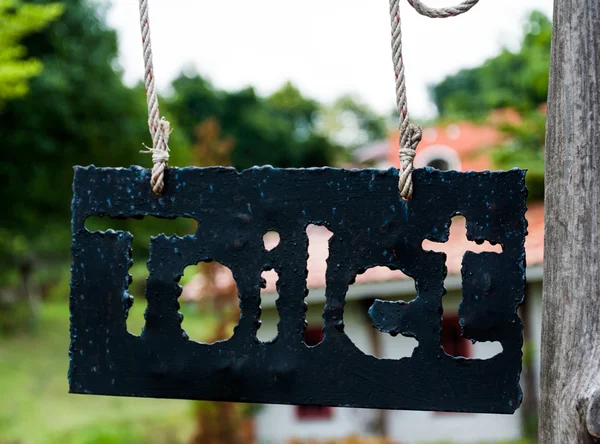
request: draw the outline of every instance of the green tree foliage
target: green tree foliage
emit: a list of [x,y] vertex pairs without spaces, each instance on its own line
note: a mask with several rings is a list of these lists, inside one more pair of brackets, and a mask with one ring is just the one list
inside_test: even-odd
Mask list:
[[519,124],[502,124],[499,128],[507,137],[507,142],[492,151],[492,158],[496,167],[502,169],[517,167],[528,169],[527,183],[532,201],[544,198],[544,151],[546,118],[541,106],[547,101],[552,27],[550,20],[542,12],[532,12],[526,22],[524,36],[519,51],[515,52],[504,50],[497,56],[488,60],[478,67],[462,70],[456,74],[448,77],[439,84],[431,88],[431,93],[440,113],[440,118],[448,120],[463,118],[478,120],[486,118],[491,110],[502,108],[513,108],[520,112],[522,119]]
[[[32,257],[38,264],[62,266],[69,257],[71,185],[74,165],[88,165],[120,167],[136,164],[151,167],[151,157],[139,153],[143,143],[151,144],[147,126],[147,111],[143,84],[131,89],[124,84],[116,61],[118,52],[116,32],[106,26],[105,11],[93,0],[63,0],[63,14],[45,27],[38,26],[40,20],[30,20],[36,30],[21,41],[29,56],[43,64],[45,70],[29,81],[30,94],[8,100],[0,110],[0,139],[5,157],[0,165],[0,180],[3,185],[3,210],[6,217],[0,218],[0,265],[3,271],[16,269],[21,259]],[[194,164],[212,165],[226,159],[238,169],[267,164],[283,167],[308,167],[334,164],[341,150],[316,128],[320,104],[304,96],[289,82],[269,97],[261,97],[251,87],[231,92],[218,89],[199,75],[181,76],[173,82],[173,96],[161,99],[161,111],[170,121],[174,130],[170,140],[171,166],[185,166]],[[162,232],[185,234],[191,227],[188,220],[162,222],[148,217],[143,221],[109,221],[96,218],[87,222],[89,229],[129,229],[134,235],[134,260],[143,265],[142,256],[147,255],[149,236]],[[18,11],[54,11],[57,7],[49,0],[22,0]],[[220,151],[202,158],[203,149]],[[17,12],[6,9],[2,15],[14,16]]]
[[[44,71],[30,82],[30,93],[25,97],[7,102],[0,112],[0,133],[5,157],[0,165],[0,181],[3,185],[3,212],[5,217],[0,218],[0,259],[12,266],[16,258],[22,255],[68,257],[70,241],[70,207],[73,165],[122,166],[141,163],[150,166],[151,157],[139,154],[143,142],[151,144],[147,126],[147,115],[144,89],[130,89],[123,84],[120,73],[114,70],[117,53],[117,40],[115,32],[107,28],[102,11],[98,10],[97,3],[83,0],[64,0],[64,13],[46,28],[28,37],[23,41],[30,55],[43,63]],[[186,164],[189,153],[183,140],[178,141],[176,132],[172,138],[172,163]],[[22,6],[40,7],[52,4],[45,0],[32,0]]]
[[525,26],[525,34],[519,51],[513,53],[506,48],[497,56],[487,60],[481,66],[469,69],[463,69],[456,74],[448,77],[438,84],[430,88],[432,97],[442,118],[480,118],[493,109],[510,107],[522,111],[532,110],[546,101],[548,89],[548,75],[550,63],[550,52],[552,25],[550,20],[543,13],[535,11],[530,14]]
[[517,124],[509,124],[501,125],[500,129],[508,136],[508,141],[504,144],[492,151],[492,158],[496,167],[505,170],[517,167],[528,170],[526,179],[530,200],[544,200],[544,156],[546,117],[544,112],[536,110],[530,112],[523,116],[523,120]]
[[25,96],[29,92],[28,81],[41,73],[43,66],[40,60],[33,58],[27,58],[27,49],[21,42],[24,37],[42,29],[62,14],[63,6],[57,3],[52,3],[44,5],[26,4],[16,0],[0,0],[0,108],[6,100]]
[[369,142],[381,140],[387,137],[386,119],[375,112],[365,103],[357,97],[350,95],[344,95],[338,99],[330,106],[324,108],[320,113],[319,122],[321,131],[333,140],[342,145],[351,149],[357,148],[364,145]]
[[301,95],[297,88],[288,83],[269,97],[264,98],[257,95],[254,89],[249,87],[238,91],[230,92],[217,89],[208,81],[198,74],[190,76],[182,75],[173,82],[174,95],[168,102],[169,115],[173,115],[192,144],[195,139],[197,125],[215,118],[219,123],[222,136],[232,140],[231,161],[232,165],[239,169],[268,164],[280,167],[300,167],[323,166],[333,164],[340,152],[339,148],[315,130],[315,121],[319,107],[318,103]]

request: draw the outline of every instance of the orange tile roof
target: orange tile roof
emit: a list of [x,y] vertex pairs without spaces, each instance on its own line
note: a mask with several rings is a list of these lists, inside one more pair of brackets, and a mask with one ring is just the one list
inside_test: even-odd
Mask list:
[[[518,124],[522,119],[518,112],[512,109],[499,109],[490,113],[485,123],[480,124],[469,121],[462,121],[448,124],[428,126],[423,128],[423,138],[418,147],[415,165],[419,165],[419,159],[427,149],[436,146],[448,147],[458,154],[461,164],[461,171],[480,171],[492,169],[493,165],[490,156],[486,150],[499,144],[505,140],[505,135],[497,128],[501,123]],[[398,151],[399,147],[399,132],[395,131],[388,137],[388,160],[392,165],[399,167]]]
[[[426,127],[423,134],[423,138],[419,146],[415,161],[418,165],[420,156],[430,147],[439,146],[451,148],[458,154],[462,165],[461,170],[466,171],[472,170],[477,171],[487,170],[493,167],[491,159],[484,150],[499,144],[504,140],[504,136],[493,125],[478,125],[471,122],[460,122],[452,125]],[[399,132],[393,132],[389,140],[390,145],[388,159],[392,165],[399,167],[398,151],[399,147]]]

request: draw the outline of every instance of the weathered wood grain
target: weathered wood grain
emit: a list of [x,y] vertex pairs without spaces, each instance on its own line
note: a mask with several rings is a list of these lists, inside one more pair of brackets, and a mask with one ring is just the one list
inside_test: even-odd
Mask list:
[[539,442],[545,444],[591,443],[596,441],[600,431],[597,402],[600,386],[600,155],[599,149],[600,139],[600,0],[556,0],[548,115],[548,127],[546,157],[546,221],[541,395]]

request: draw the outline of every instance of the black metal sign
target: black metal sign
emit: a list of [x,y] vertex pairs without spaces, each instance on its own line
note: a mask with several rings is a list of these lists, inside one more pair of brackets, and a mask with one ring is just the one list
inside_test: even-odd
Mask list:
[[[156,198],[149,189],[149,170],[134,167],[126,169],[77,168],[75,172],[73,210],[73,257],[71,303],[70,389],[72,393],[374,408],[494,413],[513,413],[520,404],[522,325],[516,311],[524,296],[525,280],[526,191],[523,171],[466,173],[419,170],[414,172],[415,196],[408,202],[398,197],[398,171],[321,169],[291,170],[256,168],[239,173],[230,168],[200,168],[168,169],[164,194]],[[418,297],[410,303],[376,301],[370,312],[375,329],[418,339],[419,344],[411,357],[398,360],[379,359],[362,353],[344,333],[344,296],[358,273],[377,265],[399,269],[416,280]],[[211,345],[191,341],[183,330],[178,300],[182,288],[177,284],[186,266],[211,259],[232,269],[240,294],[241,317],[232,339]],[[440,344],[443,286],[446,270],[444,254],[422,250],[422,240],[447,241],[452,216],[465,215],[469,240],[502,244],[503,253],[467,253],[463,260],[463,299],[459,312],[464,337],[476,341],[500,341],[504,351],[489,360],[455,358],[445,354]],[[128,290],[132,235],[125,232],[88,232],[84,225],[87,216],[104,215],[119,218],[138,218],[150,215],[163,218],[189,217],[198,220],[198,231],[192,236],[151,238],[146,323],[141,338],[127,332],[126,321],[131,301]],[[305,229],[310,224],[325,225],[332,233],[326,280],[325,340],[315,348],[304,344],[307,252],[308,241]],[[277,340],[262,344],[256,337],[260,308],[261,272],[273,268],[279,273],[279,323]],[[262,236],[271,229],[280,233],[281,243],[270,252],[265,249]]]

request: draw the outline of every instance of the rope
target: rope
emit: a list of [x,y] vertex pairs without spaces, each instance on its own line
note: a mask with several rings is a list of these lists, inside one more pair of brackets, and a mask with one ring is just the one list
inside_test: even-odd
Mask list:
[[145,86],[147,95],[148,113],[149,117],[148,122],[149,128],[153,143],[153,147],[141,152],[148,154],[152,154],[153,166],[151,181],[151,185],[154,193],[159,194],[163,191],[164,185],[164,177],[165,171],[168,165],[169,155],[169,150],[168,143],[171,130],[169,122],[164,117],[160,118],[158,99],[155,83],[150,29],[148,0],[139,0],[140,20],[142,35],[144,61],[145,65]]
[[[414,169],[414,159],[416,155],[416,149],[422,138],[422,128],[410,122],[407,103],[405,72],[405,66],[402,53],[402,37],[400,11],[400,0],[390,0],[390,8],[392,32],[392,41],[393,59],[396,81],[396,98],[399,115],[400,145],[399,153],[401,169],[399,176],[399,190],[403,199],[411,199],[413,194],[412,173]],[[467,12],[477,4],[480,0],[466,0],[458,6],[442,8],[431,8],[425,5],[419,0],[406,0],[420,14],[432,18],[444,18],[453,17]]]

